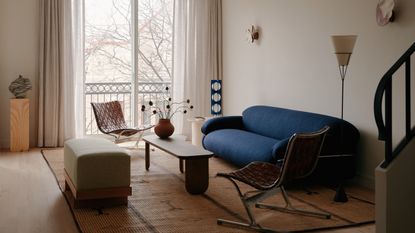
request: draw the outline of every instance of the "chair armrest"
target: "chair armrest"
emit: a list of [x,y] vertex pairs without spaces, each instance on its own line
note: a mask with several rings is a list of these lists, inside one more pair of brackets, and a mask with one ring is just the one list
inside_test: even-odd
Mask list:
[[137,127],[134,127],[134,129],[141,131],[149,130],[150,129],[154,127],[155,127],[155,125],[151,125],[147,124],[145,125],[141,125]]
[[216,130],[225,129],[244,129],[243,123],[242,120],[242,116],[227,116],[223,117],[218,117],[212,118],[206,121],[203,125],[201,129],[202,133],[206,135]]

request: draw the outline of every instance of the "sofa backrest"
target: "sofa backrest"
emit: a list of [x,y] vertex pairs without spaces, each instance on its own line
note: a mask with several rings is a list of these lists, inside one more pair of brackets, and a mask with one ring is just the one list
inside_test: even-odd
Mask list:
[[291,137],[295,133],[302,133],[311,132],[319,130],[325,126],[329,126],[330,128],[326,138],[326,146],[323,147],[322,154],[355,153],[357,148],[357,142],[359,138],[359,132],[355,127],[346,121],[333,117],[325,115],[275,107],[267,106],[252,106],[243,111],[243,124],[246,130],[255,133],[280,140]]

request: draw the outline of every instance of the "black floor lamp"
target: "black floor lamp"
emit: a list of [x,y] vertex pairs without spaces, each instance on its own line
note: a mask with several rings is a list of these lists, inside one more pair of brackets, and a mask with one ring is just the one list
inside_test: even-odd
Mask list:
[[[341,107],[341,119],[343,119],[344,103],[344,80],[346,75],[347,69],[350,59],[357,37],[356,35],[333,35],[331,37],[335,51],[339,67],[340,75],[342,84]],[[347,196],[345,192],[342,184],[340,184],[336,191],[336,195],[333,201],[340,202],[347,202]],[[343,135],[340,136],[343,141],[343,136]]]

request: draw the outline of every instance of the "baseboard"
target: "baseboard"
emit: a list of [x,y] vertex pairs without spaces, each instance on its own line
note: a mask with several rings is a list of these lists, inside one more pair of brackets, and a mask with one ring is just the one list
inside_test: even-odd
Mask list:
[[357,173],[355,177],[347,182],[349,183],[359,185],[370,189],[373,190],[375,189],[375,178],[372,176],[370,176],[366,175]]

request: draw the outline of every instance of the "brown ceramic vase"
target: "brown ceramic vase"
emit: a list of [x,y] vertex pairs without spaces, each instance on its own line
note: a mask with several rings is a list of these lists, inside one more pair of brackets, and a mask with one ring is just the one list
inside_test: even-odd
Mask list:
[[174,127],[171,123],[170,119],[159,119],[159,121],[157,125],[155,126],[154,131],[156,135],[162,139],[165,139],[171,136],[174,132]]

